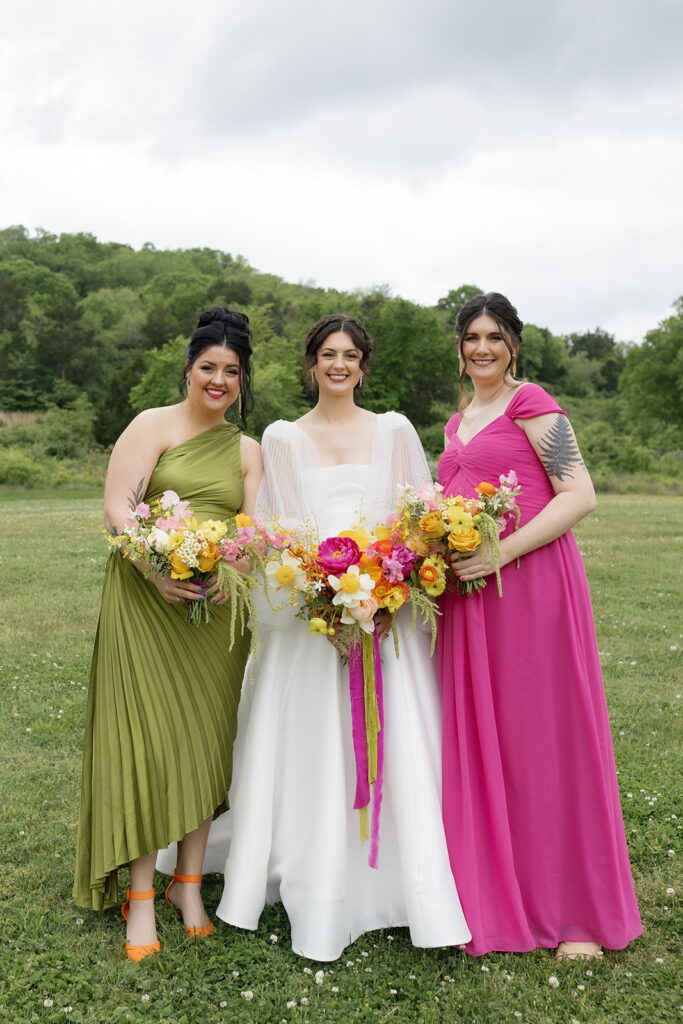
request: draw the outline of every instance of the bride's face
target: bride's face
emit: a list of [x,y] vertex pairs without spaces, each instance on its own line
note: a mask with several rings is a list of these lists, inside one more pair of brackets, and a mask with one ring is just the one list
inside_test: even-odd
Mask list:
[[354,343],[351,337],[342,330],[329,335],[318,349],[314,373],[320,393],[326,392],[337,396],[353,391],[360,380],[362,352]]

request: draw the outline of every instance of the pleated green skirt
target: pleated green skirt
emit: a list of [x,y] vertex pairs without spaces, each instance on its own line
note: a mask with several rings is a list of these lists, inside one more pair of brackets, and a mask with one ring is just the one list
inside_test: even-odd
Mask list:
[[[232,749],[236,732],[238,704],[249,642],[245,632],[229,650],[229,609],[213,606],[213,619],[197,627],[185,622],[185,605],[168,604],[130,562],[114,552],[108,562],[92,664],[86,720],[74,898],[78,905],[98,910],[117,905],[117,869],[182,838],[225,804],[232,774]],[[170,487],[189,503],[199,517],[227,518],[240,508],[243,491],[238,431],[226,424],[205,432],[162,455],[152,475],[145,499],[149,501]]]

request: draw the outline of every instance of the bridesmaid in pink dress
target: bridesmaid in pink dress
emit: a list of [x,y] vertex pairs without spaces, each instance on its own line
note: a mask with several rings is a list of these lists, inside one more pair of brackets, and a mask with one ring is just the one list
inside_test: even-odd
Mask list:
[[[497,292],[467,301],[456,320],[461,369],[461,397],[466,400],[464,377],[467,373],[475,389],[472,401],[446,424],[446,447],[438,466],[445,494],[473,495],[480,481],[498,483],[500,475],[515,469],[520,485],[521,525],[516,533],[511,524],[501,537],[502,599],[492,578],[479,596],[445,595],[439,637],[439,661],[443,709],[443,814],[452,868],[472,937],[467,949],[472,955],[557,946],[557,960],[602,957],[601,946],[620,950],[642,932],[627,853],[608,718],[589,592],[582,559],[570,528],[595,507],[594,490],[566,415],[542,388],[513,378],[523,327],[512,304]],[[493,568],[478,551],[452,566],[461,581],[491,575]]]

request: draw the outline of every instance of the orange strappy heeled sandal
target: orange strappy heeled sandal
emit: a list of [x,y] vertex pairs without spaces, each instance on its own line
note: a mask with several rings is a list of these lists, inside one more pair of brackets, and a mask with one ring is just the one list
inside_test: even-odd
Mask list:
[[[182,921],[183,917],[182,911],[169,900],[169,893],[175,882],[188,883],[201,883],[203,875],[180,875],[174,870],[172,879],[165,891],[165,898],[168,904],[174,908]],[[205,926],[201,927],[190,925],[185,925],[185,931],[188,936],[194,938],[205,938],[209,936],[214,932],[215,928],[214,924],[210,922]]]
[[[154,943],[146,945],[135,945],[126,941],[124,945],[127,957],[134,962],[138,962],[148,956],[158,954],[161,948],[159,940]],[[126,894],[127,898],[121,909],[123,918],[127,923],[129,914],[129,900],[139,900],[154,899],[155,893],[154,889],[143,892],[132,892],[129,887]]]

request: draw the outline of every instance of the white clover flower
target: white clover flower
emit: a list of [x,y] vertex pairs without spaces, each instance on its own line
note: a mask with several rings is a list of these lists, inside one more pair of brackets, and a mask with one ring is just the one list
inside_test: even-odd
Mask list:
[[141,1000],[144,1004],[145,1003],[149,1002],[150,998],[150,994],[145,993],[141,996]]
[[672,887],[667,887],[666,892],[667,896],[674,896],[675,894],[675,889]]
[[397,990],[393,988],[390,988],[389,992],[391,993],[389,994],[395,995],[397,994]]
[[84,924],[84,920],[81,918],[77,918],[75,922],[77,924],[75,925],[81,926]]
[[247,990],[248,991],[243,991],[241,992],[241,996],[247,1001],[252,1001],[254,997],[254,995],[253,991]]
[[353,961],[347,961],[346,964],[347,968],[350,968],[354,966],[354,965]]
[[559,987],[559,981],[557,977],[553,975],[549,977],[548,982],[548,983],[551,987],[555,988]]
[[53,1006],[53,1000],[50,998],[45,998],[43,1001],[43,1006],[47,1008],[49,1008]]
[[289,1009],[296,1008],[297,1004],[295,1000],[288,1000],[286,1004],[286,1008]]
[[670,858],[674,858],[675,856],[675,852],[673,849],[669,849],[667,852],[668,857]]
[[362,951],[361,954],[361,956],[366,958],[369,957],[369,953],[366,951]]
[[324,970],[318,970],[315,975],[315,983],[319,986],[323,984],[324,980]]
[[576,986],[579,991],[585,991],[585,985],[581,984],[580,984]]
[[222,1008],[226,1008],[227,1006],[227,1001],[224,1000],[219,1003],[219,1007]]
[[270,942],[273,943],[277,943],[278,941],[278,936],[275,934],[271,934],[269,937]]
[[64,1013],[67,1014],[72,1012],[73,1008],[71,1005],[69,1005],[62,1008],[64,1009]]
[[585,971],[587,977],[592,977],[593,973],[593,971],[589,969]]
[[514,1011],[514,1013],[513,1015],[518,1018],[522,1017],[522,1013],[519,1011]]
[[300,1004],[303,1006],[308,1006],[309,1004],[309,999],[306,997],[302,997],[301,1001],[300,999]]
[[331,992],[336,993],[340,992],[338,986],[332,986],[331,988]]
[[481,969],[482,972],[489,972],[489,967],[485,965],[482,965],[480,969]]
[[656,957],[655,960],[656,963],[663,964],[664,962],[664,958],[660,957]]
[[235,979],[239,977],[239,971],[235,970],[233,970],[232,973],[232,977]]
[[303,968],[303,973],[310,975],[313,974],[311,968],[307,967],[307,966]]

